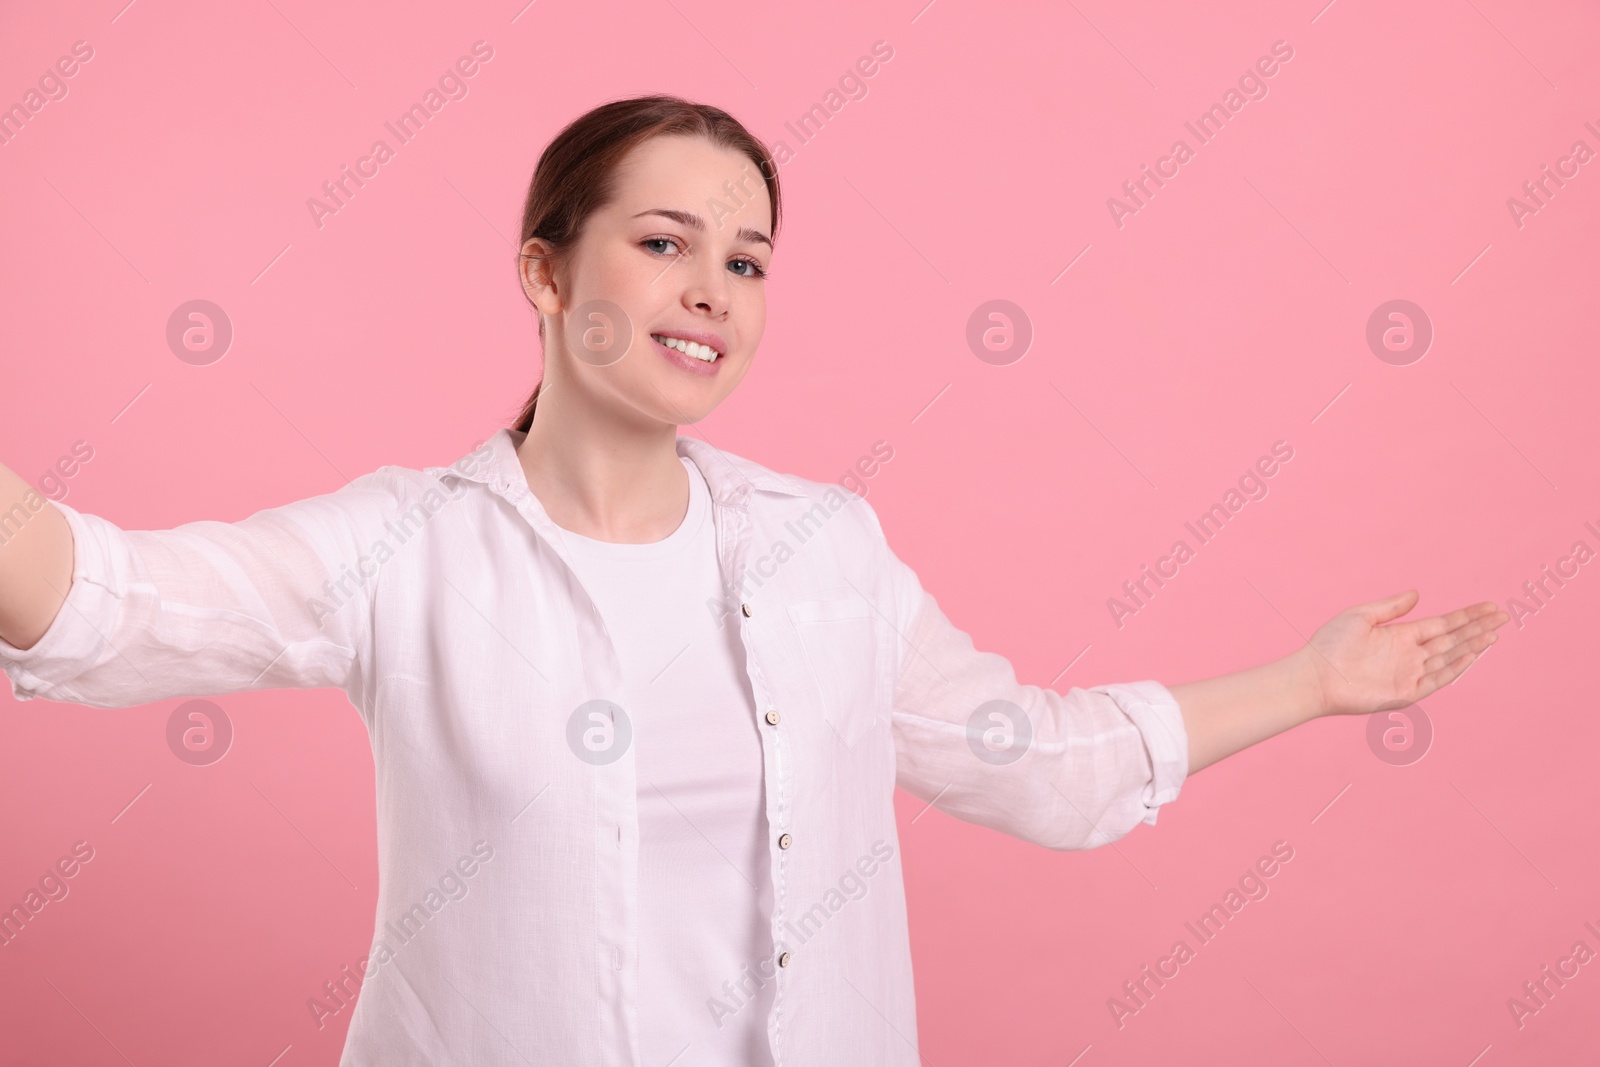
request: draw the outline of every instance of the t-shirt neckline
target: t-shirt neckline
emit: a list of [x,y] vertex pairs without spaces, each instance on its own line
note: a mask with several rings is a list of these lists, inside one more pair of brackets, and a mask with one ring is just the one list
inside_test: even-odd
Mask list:
[[703,475],[689,458],[679,455],[689,477],[689,503],[684,519],[674,531],[660,541],[641,543],[621,543],[598,540],[561,528],[561,533],[569,548],[585,556],[617,560],[655,559],[676,554],[698,535],[709,511],[710,491]]

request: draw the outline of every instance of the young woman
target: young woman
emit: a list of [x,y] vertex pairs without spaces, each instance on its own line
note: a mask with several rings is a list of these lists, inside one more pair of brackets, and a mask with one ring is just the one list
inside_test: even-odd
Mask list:
[[[765,326],[765,289],[780,218],[777,171],[766,148],[723,111],[666,96],[608,102],[571,123],[542,153],[526,200],[519,259],[520,283],[538,314],[545,375],[518,420],[451,466],[377,469],[328,494],[261,511],[237,523],[195,522],[167,531],[131,531],[41,496],[0,466],[0,659],[17,695],[108,707],[257,688],[340,686],[369,729],[376,767],[380,885],[372,952],[342,986],[355,1003],[343,1064],[917,1064],[913,987],[892,794],[896,785],[954,815],[1054,849],[1094,848],[1151,822],[1192,772],[1313,717],[1403,707],[1455,679],[1507,618],[1492,602],[1405,623],[1415,590],[1347,610],[1322,627],[1306,647],[1251,671],[1169,687],[1151,680],[1058,692],[1019,683],[1003,656],[978,650],[888,547],[872,507],[840,487],[783,474],[675,430],[707,416],[750,370]],[[336,998],[307,1005],[319,1019],[349,1002]]]

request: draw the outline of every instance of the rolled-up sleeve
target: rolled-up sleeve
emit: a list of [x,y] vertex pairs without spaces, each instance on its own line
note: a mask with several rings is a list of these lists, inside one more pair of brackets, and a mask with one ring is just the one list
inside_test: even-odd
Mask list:
[[883,544],[885,588],[899,634],[892,713],[897,785],[951,815],[1053,849],[1082,849],[1107,844],[1127,834],[1140,822],[1155,824],[1159,807],[1177,798],[1187,774],[1187,736],[1176,700],[1163,684],[1149,680],[1057,691],[1019,683],[1011,663],[1001,655],[977,649],[969,636],[951,623],[911,569]]
[[250,689],[340,687],[347,690],[370,637],[370,594],[378,568],[372,552],[386,518],[395,511],[397,483],[386,468],[358,478],[334,492],[259,511],[238,522],[198,521],[159,531],[126,531],[106,519],[57,502],[74,539],[73,581],[58,614],[38,641],[24,651],[0,639],[0,663],[18,700],[41,698],[100,707],[128,707],[171,697],[222,694]]

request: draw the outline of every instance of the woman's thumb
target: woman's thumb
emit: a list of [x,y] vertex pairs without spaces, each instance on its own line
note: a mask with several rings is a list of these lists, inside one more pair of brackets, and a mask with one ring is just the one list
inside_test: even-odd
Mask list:
[[1365,604],[1358,609],[1367,620],[1375,625],[1384,623],[1404,615],[1414,607],[1418,601],[1420,595],[1416,589],[1411,589],[1386,598]]

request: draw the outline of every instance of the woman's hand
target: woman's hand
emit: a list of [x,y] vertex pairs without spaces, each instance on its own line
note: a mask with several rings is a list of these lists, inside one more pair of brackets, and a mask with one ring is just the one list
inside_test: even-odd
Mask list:
[[1457,678],[1496,638],[1494,631],[1510,617],[1493,602],[1479,603],[1441,616],[1404,622],[1394,622],[1417,604],[1417,590],[1345,610],[1316,631],[1308,644],[1280,659],[1244,671],[1169,687],[1179,706],[1187,736],[1190,774],[1260,741],[1322,715],[1361,714],[1400,708],[1418,701]]
[[74,559],[74,539],[65,515],[12,470],[0,463],[0,569],[0,639],[22,650],[29,649],[41,639],[61,610],[73,581]]
[[1393,622],[1416,606],[1419,593],[1415,589],[1345,610],[1318,629],[1302,652],[1318,685],[1322,714],[1363,714],[1406,707],[1456,679],[1498,637],[1494,631],[1510,618],[1495,602],[1484,602],[1430,618]]

